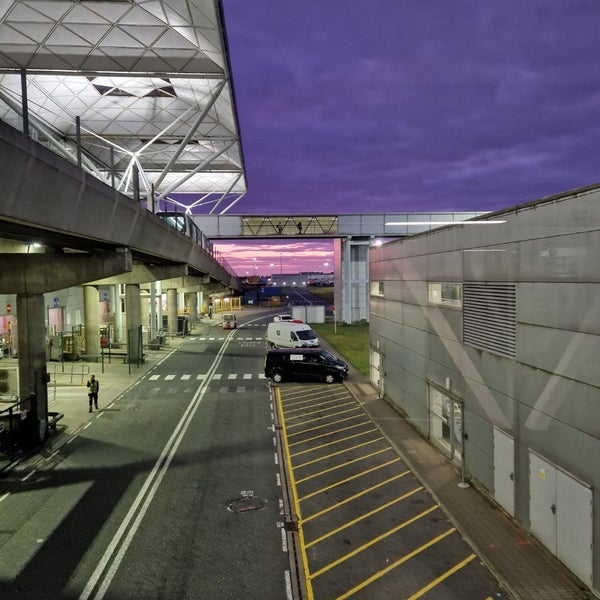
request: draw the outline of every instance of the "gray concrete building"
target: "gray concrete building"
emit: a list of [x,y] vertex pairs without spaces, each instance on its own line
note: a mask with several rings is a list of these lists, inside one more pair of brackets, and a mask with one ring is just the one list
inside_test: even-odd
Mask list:
[[600,261],[600,186],[590,186],[480,217],[484,222],[447,226],[370,249],[370,319],[371,381],[389,401],[463,473],[465,480],[479,487],[536,537],[597,595],[600,590],[600,459]]

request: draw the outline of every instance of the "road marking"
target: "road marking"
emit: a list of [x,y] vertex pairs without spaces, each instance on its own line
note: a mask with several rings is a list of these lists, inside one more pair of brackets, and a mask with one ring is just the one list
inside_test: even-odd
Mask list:
[[290,425],[290,428],[295,427],[299,427],[307,424],[314,423],[321,421],[325,419],[329,419],[333,416],[334,417],[341,414],[345,414],[351,412],[364,415],[364,412],[360,406],[355,406],[351,408],[346,410],[328,414],[323,416],[298,423],[295,425]]
[[[320,462],[324,460],[348,453],[349,451],[357,449],[386,439],[382,436],[368,440],[359,444],[328,454],[321,456],[309,461],[296,465],[296,469]],[[344,463],[345,464],[351,464],[364,458],[360,457]],[[388,450],[387,448],[373,453],[376,454]]]
[[[347,437],[339,438],[325,444],[322,444],[308,448],[305,450],[292,454],[292,457],[296,457],[338,444],[344,442],[375,432],[380,433],[380,430],[376,427],[371,428],[373,429],[363,431]],[[331,433],[329,433],[327,437],[331,437]]]
[[[387,462],[361,472],[345,479],[341,480],[323,488],[322,488],[300,498],[300,501],[303,501],[334,488],[344,484],[350,481],[364,476],[377,470],[382,469],[388,466],[397,462],[401,462],[401,457],[397,457]],[[408,474],[410,471],[406,471],[402,474]]]
[[309,521],[348,503],[364,495],[365,495],[378,488],[393,482],[409,474],[411,472],[407,470],[405,471],[378,483],[338,502],[316,513],[304,518],[304,522]]
[[[340,404],[337,402],[319,403],[315,409],[316,410],[306,411],[305,409],[296,416],[290,416],[290,412],[295,412],[293,411],[286,411],[286,420],[300,419],[310,416],[314,414],[323,414],[324,410],[324,406],[328,404],[334,404],[333,408],[335,409],[342,408],[346,406],[356,406],[356,401],[352,399],[347,402]],[[326,408],[325,410],[331,410]],[[336,413],[332,413],[335,415]]]
[[[319,537],[306,544],[306,548],[313,546],[359,522],[378,513],[395,504],[402,501],[416,493],[424,489],[421,485],[413,490],[382,505],[355,518]],[[306,522],[309,519],[305,519]]]
[[[296,445],[308,443],[324,437],[331,437],[331,431],[327,431],[327,432],[308,438],[289,444],[290,448]],[[335,429],[338,433],[366,425],[370,425],[369,421],[363,421],[365,422],[355,424],[342,428]]]
[[342,595],[337,597],[336,600],[344,600],[372,583],[400,565],[406,562],[415,556],[428,548],[447,536],[456,531],[454,527],[447,531],[406,555],[397,561],[389,565],[384,569],[373,575]]
[[230,333],[227,340],[219,350],[208,372],[208,379],[201,383],[176,426],[137,495],[131,506],[97,565],[80,596],[78,600],[86,600],[92,596],[97,600],[102,600],[108,589],[166,473],[201,402],[207,392],[212,373],[216,371],[230,342],[233,338]]
[[[344,468],[349,465],[357,463],[377,455],[394,450],[391,446],[387,446],[387,447],[342,463],[310,475],[304,478],[296,480],[299,483],[310,480],[325,474]],[[363,473],[359,473],[351,478],[361,475]],[[305,463],[304,465],[299,465],[301,467],[311,463]]]
[[[384,533],[371,539],[367,542],[357,547],[350,552],[340,557],[334,561],[324,566],[310,575],[311,579],[313,579],[328,571],[332,568],[339,565],[354,556],[360,553],[401,530],[426,516],[438,508],[438,506],[434,505]],[[435,539],[441,539],[456,529],[452,528],[444,534]]]
[[35,469],[34,469],[24,477],[21,479],[21,483],[22,482],[26,481],[33,476],[36,471]]
[[160,375],[151,375],[149,378],[149,380],[154,381],[159,379],[160,377]]
[[4,501],[4,500],[10,496],[10,493],[7,493],[3,494],[0,498],[0,502]]
[[426,586],[408,598],[407,600],[415,600],[419,598],[432,589],[437,585],[462,568],[472,561],[477,556],[474,554],[472,554],[459,563],[431,582]]
[[191,375],[189,374],[184,374],[181,376],[181,380],[185,381],[190,379],[191,377]]
[[[304,434],[311,431],[317,431],[327,427],[330,427],[331,423],[326,423],[321,425],[304,430],[289,434],[289,437],[292,437]],[[357,417],[356,415],[337,420],[336,421],[336,426],[346,421],[355,421]],[[358,423],[358,425],[370,424],[369,420],[363,413],[364,419],[362,422]]]
[[165,380],[167,381],[170,381],[175,379],[175,375],[173,374],[169,374],[165,376]]

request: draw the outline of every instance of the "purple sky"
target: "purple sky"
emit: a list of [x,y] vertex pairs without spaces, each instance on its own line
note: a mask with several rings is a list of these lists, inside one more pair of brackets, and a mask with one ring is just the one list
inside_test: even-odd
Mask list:
[[223,0],[237,111],[243,146],[248,192],[229,214],[317,214],[494,210],[600,181],[600,4],[595,0],[472,0]]

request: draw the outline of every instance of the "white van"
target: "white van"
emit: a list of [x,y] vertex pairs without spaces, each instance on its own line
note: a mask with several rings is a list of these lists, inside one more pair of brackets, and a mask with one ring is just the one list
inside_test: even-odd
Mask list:
[[304,348],[313,347],[318,348],[320,345],[319,340],[310,326],[304,323],[299,323],[286,321],[270,322],[267,328],[267,339],[268,345],[272,348]]

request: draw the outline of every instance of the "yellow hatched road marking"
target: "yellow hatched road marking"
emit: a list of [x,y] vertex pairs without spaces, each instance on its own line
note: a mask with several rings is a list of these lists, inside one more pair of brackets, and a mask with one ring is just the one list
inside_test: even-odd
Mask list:
[[[322,425],[321,425],[304,430],[289,434],[289,437],[292,437],[304,434],[311,431],[317,431],[331,425],[331,423],[327,423]],[[336,425],[343,422],[355,420],[357,418],[356,415],[349,417],[342,419],[336,421]],[[363,412],[364,420],[356,425],[363,425],[370,422]],[[303,443],[305,440],[300,441],[295,443]],[[332,432],[329,432],[324,435],[330,434]]]
[[[376,537],[339,558],[311,574],[311,579],[315,578],[344,562],[354,556],[373,546],[382,540],[390,536],[422,518],[437,509],[439,508],[435,505],[382,534]],[[452,528],[452,532],[456,529]]]
[[[367,459],[380,454],[393,450],[390,446],[354,459],[335,466],[328,469],[323,470],[301,479],[297,479],[297,483],[302,483],[304,482],[334,471],[341,469],[347,466]],[[361,472],[359,475],[363,474]]]
[[[286,421],[296,420],[316,414],[320,414],[327,410],[331,410],[337,408],[341,408],[347,406],[356,406],[356,401],[351,401],[340,404],[336,402],[334,407],[323,409],[320,403],[317,409],[308,411],[309,410],[304,409],[294,416],[290,416],[288,410],[285,414]],[[338,414],[336,413],[329,413],[332,414]]]
[[[310,572],[306,555],[302,525],[302,521],[301,512],[296,492],[296,485],[294,479],[293,471],[289,454],[287,451],[287,436],[285,420],[281,418],[281,429],[286,459],[287,467],[291,483],[292,493],[294,505],[294,511],[298,518],[298,537],[301,550],[301,556],[303,567],[307,592],[307,600],[314,600],[313,592],[309,574]],[[275,391],[277,405],[279,409],[280,415],[283,415],[280,390],[277,387]]]
[[[291,455],[293,459],[294,458],[299,456],[305,454],[341,443],[347,441],[363,436],[369,433],[380,432],[378,428],[374,427],[374,428],[357,433],[343,438],[339,438],[333,441],[306,449]],[[331,435],[330,433],[325,435]]]
[[421,485],[415,489],[380,506],[364,514],[325,534],[306,544],[306,548],[313,546],[330,537],[375,514],[399,502],[424,489]]
[[[313,446],[307,450],[302,450],[291,455],[296,456],[305,452],[310,452],[331,444],[336,444],[339,442],[344,442],[360,435],[364,435],[371,432],[380,430],[376,427],[350,435],[344,438],[339,438],[333,442],[329,442],[320,446]],[[299,442],[294,442],[290,447],[308,443],[331,435],[331,430],[326,433],[323,433]],[[351,425],[342,429],[337,429],[335,433],[342,433],[351,429],[356,429],[356,427],[362,427],[365,423],[356,423],[356,425]]]
[[[383,436],[380,436],[353,446],[325,455],[297,465],[294,467],[297,469],[305,467],[346,453],[353,450],[370,445],[385,439]],[[347,464],[351,464],[352,461],[344,463]]]
[[392,570],[411,559],[413,557],[420,553],[455,531],[455,528],[452,528],[447,531],[436,538],[435,538],[401,558],[362,582],[342,595],[337,597],[336,600],[344,600],[362,589],[363,589]]
[[[358,474],[339,481],[301,498],[300,497],[300,502],[307,499],[327,491],[342,484],[362,476],[365,474],[387,466],[399,461],[398,457],[383,464]],[[407,470],[366,489],[335,504],[334,506],[341,506],[347,503],[376,489],[380,486],[405,476],[411,472]],[[317,513],[309,518],[314,519],[316,515],[324,513],[332,509],[328,508]]]
[[[316,405],[320,406],[325,404],[329,404],[335,402],[339,402],[339,397],[347,397],[347,392],[339,396],[328,396],[327,401],[319,400],[317,396],[317,402],[313,399],[308,400],[294,403],[290,407],[287,403],[284,409],[286,417],[290,413],[301,411],[306,409],[306,406],[310,407]],[[298,408],[294,407],[301,406]]]
[[426,586],[408,598],[407,600],[415,600],[419,598],[432,589],[437,585],[462,568],[472,561],[476,556],[475,554],[471,554],[471,555],[447,571],[439,577],[432,581]]
[[290,425],[289,428],[295,427],[299,427],[303,425],[316,422],[321,421],[325,419],[329,419],[334,416],[351,412],[355,412],[364,413],[361,407],[355,405],[353,408],[329,414],[318,418],[310,419],[301,422],[294,425]]

